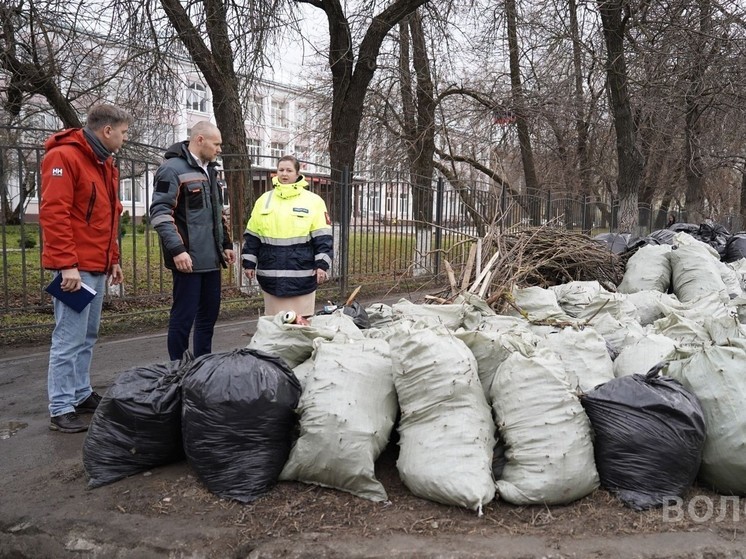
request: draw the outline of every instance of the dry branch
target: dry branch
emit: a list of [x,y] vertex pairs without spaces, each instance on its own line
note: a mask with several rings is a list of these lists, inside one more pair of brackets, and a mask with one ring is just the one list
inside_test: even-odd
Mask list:
[[[551,227],[541,227],[517,231],[505,232],[492,231],[484,237],[482,255],[485,260],[481,272],[470,286],[462,281],[460,290],[480,294],[494,310],[501,314],[509,305],[509,297],[514,287],[540,286],[544,288],[574,281],[598,281],[606,288],[613,291],[624,275],[624,260],[609,250],[606,245],[592,239],[584,234]],[[467,283],[472,270],[472,262],[462,272]],[[453,282],[449,281],[449,291],[453,290]]]

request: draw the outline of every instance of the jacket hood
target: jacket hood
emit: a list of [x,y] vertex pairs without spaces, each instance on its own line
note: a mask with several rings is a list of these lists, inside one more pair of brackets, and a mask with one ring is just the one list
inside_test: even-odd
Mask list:
[[69,128],[53,134],[46,140],[44,145],[47,152],[54,148],[65,145],[74,145],[95,159],[95,155],[81,128]]
[[175,143],[169,147],[166,151],[164,155],[165,159],[170,159],[176,157],[180,157],[189,159],[189,152],[188,147],[190,141],[186,140]]
[[[199,166],[199,164],[192,153],[188,150],[189,140],[184,140],[171,145],[164,154],[164,159],[180,158],[184,159],[192,166]],[[207,163],[207,167],[214,167],[220,165],[215,161]]]
[[302,191],[308,187],[308,183],[303,175],[299,175],[298,179],[294,183],[284,184],[280,183],[277,177],[273,177],[272,181],[275,193],[282,198],[290,198],[299,195]]

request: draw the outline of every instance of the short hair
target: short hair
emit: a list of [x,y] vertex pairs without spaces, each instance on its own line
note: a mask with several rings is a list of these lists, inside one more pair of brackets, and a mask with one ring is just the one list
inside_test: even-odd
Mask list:
[[292,155],[287,155],[280,157],[278,160],[278,167],[280,162],[284,161],[288,161],[292,162],[295,168],[296,172],[300,172],[300,163],[296,157]]
[[219,130],[217,126],[206,120],[203,120],[196,123],[191,129],[190,136],[190,140],[195,138],[199,135],[205,136],[216,133],[219,133]]
[[111,104],[99,104],[91,107],[87,114],[86,126],[93,131],[99,130],[108,125],[115,126],[123,123],[132,124],[133,118],[127,111]]

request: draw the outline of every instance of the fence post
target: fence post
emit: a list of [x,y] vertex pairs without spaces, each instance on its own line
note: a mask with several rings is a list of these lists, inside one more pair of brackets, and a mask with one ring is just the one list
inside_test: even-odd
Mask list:
[[443,206],[444,184],[442,176],[439,176],[437,180],[436,193],[436,212],[435,221],[436,225],[435,232],[435,252],[434,271],[437,278],[440,274],[440,268],[442,244],[442,229],[444,225],[443,220]]
[[349,167],[345,166],[342,177],[341,206],[342,210],[340,218],[340,241],[339,246],[340,252],[339,256],[340,264],[339,268],[340,278],[340,298],[346,297],[348,286],[348,279],[350,220],[350,214],[351,206],[350,201],[351,195],[350,172]]

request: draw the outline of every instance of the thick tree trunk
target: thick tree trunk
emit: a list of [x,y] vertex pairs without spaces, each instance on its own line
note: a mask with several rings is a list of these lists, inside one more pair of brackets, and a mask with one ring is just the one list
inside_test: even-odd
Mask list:
[[[417,227],[429,227],[433,217],[433,194],[432,181],[434,165],[433,158],[435,151],[435,98],[423,26],[418,12],[414,12],[406,23],[400,24],[401,34],[400,67],[404,130],[410,167],[410,178],[413,194],[413,214]],[[414,92],[410,68],[414,67],[416,78]],[[410,38],[412,47],[411,55],[412,63],[410,67]]]
[[624,0],[597,0],[603,25],[603,30],[607,51],[607,75],[611,109],[614,118],[618,166],[617,189],[620,201],[619,228],[623,231],[632,231],[637,224],[637,206],[639,189],[644,163],[644,159],[636,144],[636,128],[633,116],[627,82],[628,78],[624,53],[624,28],[627,21],[621,16],[625,5]]
[[692,60],[690,69],[687,76],[687,90],[685,96],[685,134],[684,167],[687,186],[686,195],[686,205],[689,222],[699,223],[709,216],[705,214],[705,177],[702,142],[702,122],[706,108],[706,102],[704,98],[705,85],[704,80],[714,50],[708,47],[707,43],[712,40],[712,7],[709,0],[698,0],[697,4],[699,8],[699,32],[696,41],[699,43],[694,50],[697,54]]
[[373,17],[360,45],[356,63],[350,31],[349,21],[340,0],[325,0],[321,2],[313,0],[306,2],[325,11],[327,18],[330,35],[329,65],[332,73],[333,96],[329,148],[333,182],[341,184],[342,174],[347,170],[352,176],[355,165],[355,158],[366,93],[377,67],[377,59],[383,40],[393,26],[429,0],[397,0],[380,13]]
[[[537,178],[529,129],[528,118],[520,73],[519,50],[517,36],[517,13],[515,0],[505,0],[506,19],[509,51],[509,57],[513,110],[516,116],[516,121],[527,194],[531,196],[538,196],[541,186]],[[537,206],[531,213],[532,225],[536,226],[540,225],[541,214]]]

